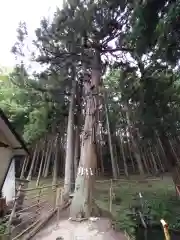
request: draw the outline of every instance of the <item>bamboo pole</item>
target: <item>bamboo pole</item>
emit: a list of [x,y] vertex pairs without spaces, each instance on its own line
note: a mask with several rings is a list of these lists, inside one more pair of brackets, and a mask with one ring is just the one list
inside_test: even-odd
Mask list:
[[19,237],[21,237],[32,228],[37,224],[39,223],[41,219],[38,219],[38,220],[34,222],[27,228],[15,237],[11,240],[17,240],[21,238]]
[[165,240],[171,240],[171,239],[168,228],[168,224],[162,219],[160,221],[163,227],[165,238]]
[[[41,219],[41,220],[32,230],[25,239],[28,240],[33,239],[31,238],[35,236],[37,232],[39,232],[46,223],[56,214],[57,210],[58,209],[52,209],[54,210],[50,210],[48,216],[47,216],[43,219]],[[60,205],[60,211],[62,211],[64,209],[68,208],[71,202],[69,200],[67,203],[62,205],[61,207]]]

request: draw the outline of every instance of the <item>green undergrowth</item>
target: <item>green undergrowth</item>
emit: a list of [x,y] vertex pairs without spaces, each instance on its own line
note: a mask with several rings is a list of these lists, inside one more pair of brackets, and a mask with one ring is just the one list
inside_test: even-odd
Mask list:
[[[149,216],[151,219],[150,223],[153,225],[160,225],[160,219],[164,219],[168,223],[170,228],[175,229],[180,229],[180,211],[179,213],[180,205],[180,199],[176,198],[175,189],[173,183],[170,177],[166,177],[157,181],[151,181],[140,183],[129,180],[130,181],[125,181],[121,180],[119,181],[113,182],[112,195],[112,214],[115,220],[117,229],[120,230],[126,230],[130,235],[134,234],[137,223],[132,217],[131,211],[132,207],[140,204],[138,193],[141,192],[145,203],[144,211],[146,211],[148,206],[150,207],[150,211]],[[110,186],[110,182],[105,182],[96,184],[96,200],[99,206],[107,210],[111,207],[109,202],[110,196],[109,190]]]
[[7,225],[6,224],[1,222],[0,225],[0,235],[2,235],[6,233],[7,229]]

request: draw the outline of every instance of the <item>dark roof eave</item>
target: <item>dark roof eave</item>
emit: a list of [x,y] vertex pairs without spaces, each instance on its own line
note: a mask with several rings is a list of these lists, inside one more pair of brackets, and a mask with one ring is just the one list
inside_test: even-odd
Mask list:
[[0,111],[0,116],[9,128],[15,137],[19,142],[27,153],[30,154],[28,148],[27,148],[25,143],[18,133],[17,133],[12,125],[9,121],[8,119],[2,110],[1,108]]

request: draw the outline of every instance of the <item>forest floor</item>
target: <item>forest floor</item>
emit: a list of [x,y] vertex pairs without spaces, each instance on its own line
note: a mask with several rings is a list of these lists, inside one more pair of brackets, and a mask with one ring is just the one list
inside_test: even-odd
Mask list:
[[[136,226],[129,214],[131,207],[135,204],[137,204],[138,194],[140,192],[151,207],[153,216],[157,223],[160,223],[160,219],[163,218],[172,226],[179,228],[179,224],[180,216],[176,216],[179,211],[176,210],[180,208],[180,201],[178,201],[175,191],[174,185],[170,176],[167,175],[162,178],[156,179],[146,179],[146,181],[139,181],[139,177],[132,176],[130,180],[122,179],[113,182],[109,180],[105,179],[97,179],[100,180],[96,182],[95,199],[97,204],[106,211],[109,211],[110,207],[112,213],[115,224],[117,230],[122,231],[126,230],[129,234],[133,234]],[[48,225],[43,228],[34,239],[51,239],[49,238],[45,238],[45,236],[51,236],[53,240],[56,235],[51,235],[57,233],[57,229],[62,229],[62,226],[67,225],[73,229],[73,227],[67,224],[68,212],[63,212],[65,213],[61,213],[61,221],[57,224],[57,218],[55,215],[48,224]],[[41,185],[47,184],[51,184],[52,179],[48,179],[44,180],[41,180]],[[110,195],[112,195],[112,206],[110,206]],[[33,180],[29,187],[33,186]],[[77,239],[85,239],[83,238],[74,238]],[[78,225],[74,228],[77,229]],[[124,238],[120,237],[119,240]]]

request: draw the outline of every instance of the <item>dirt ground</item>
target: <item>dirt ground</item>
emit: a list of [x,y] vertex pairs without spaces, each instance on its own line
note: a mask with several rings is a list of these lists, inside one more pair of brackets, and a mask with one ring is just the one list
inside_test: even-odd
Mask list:
[[48,226],[42,231],[37,234],[33,239],[34,240],[57,240],[55,239],[62,240],[88,240],[92,239],[97,240],[127,240],[127,238],[123,235],[125,234],[115,232],[112,228],[110,220],[104,218],[100,218],[98,219],[88,220],[80,223],[65,219],[58,222],[58,224],[54,222],[53,224]]

